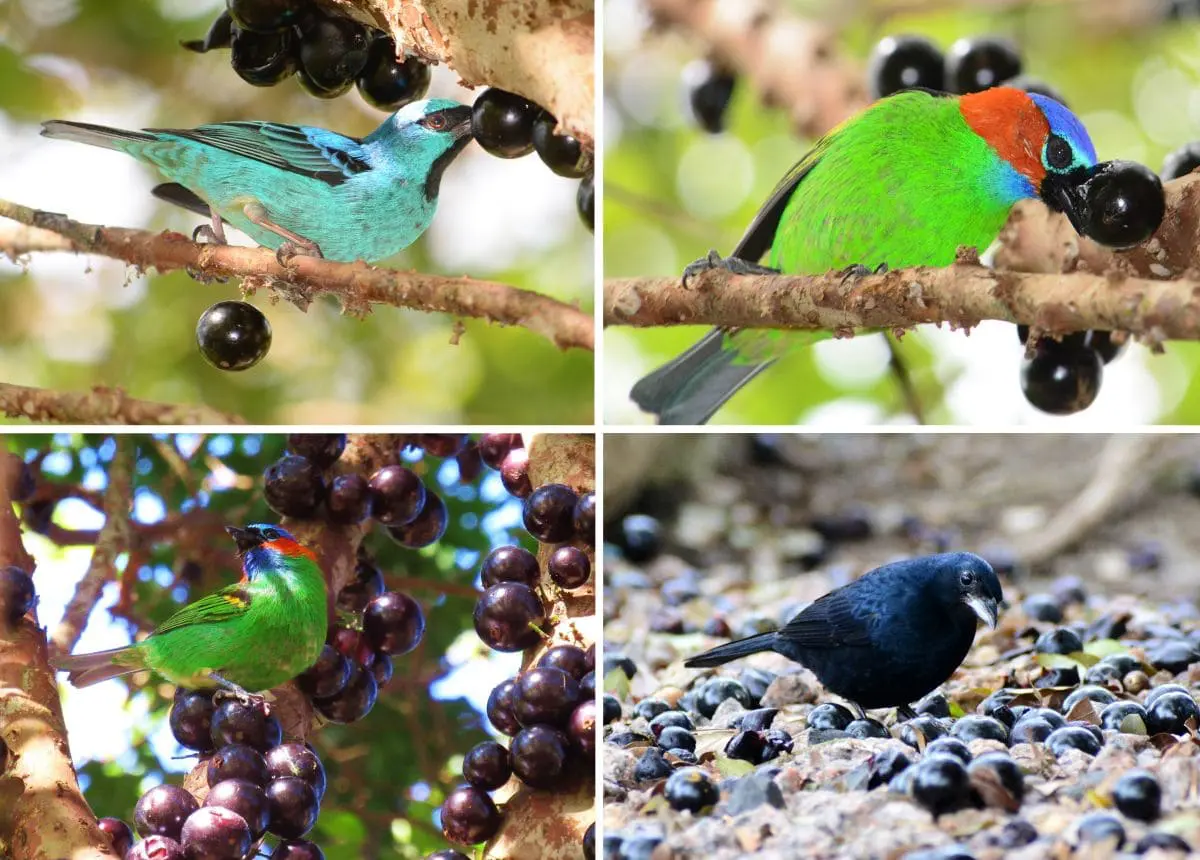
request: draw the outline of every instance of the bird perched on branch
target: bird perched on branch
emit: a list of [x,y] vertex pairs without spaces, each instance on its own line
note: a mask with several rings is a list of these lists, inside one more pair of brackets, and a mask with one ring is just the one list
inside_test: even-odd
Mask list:
[[757,652],[774,651],[809,668],[828,690],[854,703],[859,709],[897,707],[911,715],[910,705],[946,681],[963,661],[973,642],[978,619],[995,628],[1002,596],[1000,583],[990,564],[972,553],[959,552],[926,556],[887,564],[817,599],[787,623],[782,629],[727,643],[684,661],[686,667],[714,667]]
[[43,122],[42,135],[118,150],[152,165],[173,182],[155,187],[155,196],[212,218],[212,226],[198,228],[210,240],[224,243],[223,222],[238,228],[259,244],[285,254],[304,253],[344,261],[385,259],[410,245],[428,228],[434,215],[443,171],[471,140],[471,108],[446,99],[430,99],[407,104],[362,140],[319,128],[250,121],[214,124],[186,130],[162,129],[131,131],[59,120]]
[[[889,268],[951,265],[960,245],[985,250],[997,237],[1016,201],[1037,197],[1054,210],[1066,213],[1077,230],[1081,230],[1082,184],[1094,171],[1097,156],[1085,127],[1065,106],[1047,97],[1005,87],[957,97],[917,90],[901,92],[876,102],[826,135],[781,181],[727,259],[715,253],[688,266],[683,279],[715,266],[737,273],[818,274],[844,269],[848,275]],[[665,424],[699,424],[705,422],[737,391],[792,347],[833,336],[822,332],[786,337],[776,332],[716,328],[686,352],[637,382],[630,398]],[[765,254],[768,267],[756,265]]]
[[315,663],[326,637],[327,611],[325,578],[312,551],[279,526],[256,524],[243,528],[227,527],[242,559],[244,578],[180,609],[142,641],[126,647],[88,654],[52,656],[52,665],[69,673],[68,679],[79,688],[147,668],[178,686],[190,689],[219,689],[245,700],[251,692],[268,690],[293,678]]

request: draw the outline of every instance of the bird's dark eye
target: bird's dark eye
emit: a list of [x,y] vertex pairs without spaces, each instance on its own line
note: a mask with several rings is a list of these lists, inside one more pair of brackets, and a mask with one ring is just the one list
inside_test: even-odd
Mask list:
[[274,541],[279,539],[280,535],[278,531],[272,528],[263,529],[262,536],[268,541]]
[[426,127],[432,130],[439,131],[446,127],[446,119],[444,115],[439,113],[435,113],[426,117],[425,122]]
[[971,571],[962,571],[959,576],[960,584],[965,587],[968,587],[974,584],[975,580],[975,574]]
[[1047,141],[1046,154],[1047,163],[1050,168],[1057,171],[1063,171],[1070,167],[1074,159],[1073,153],[1070,145],[1065,139],[1058,135],[1051,135]]

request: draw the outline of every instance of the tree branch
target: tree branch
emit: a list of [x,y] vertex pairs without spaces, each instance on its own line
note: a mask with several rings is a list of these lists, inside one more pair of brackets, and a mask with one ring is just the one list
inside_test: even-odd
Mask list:
[[0,411],[9,418],[26,418],[34,421],[73,424],[174,425],[197,424],[225,425],[245,423],[244,419],[203,406],[186,406],[139,400],[128,396],[123,389],[97,386],[88,392],[63,392],[0,382]]
[[520,326],[548,338],[560,348],[594,349],[593,318],[577,308],[544,295],[504,284],[463,277],[448,277],[372,267],[362,262],[346,263],[303,256],[294,257],[283,267],[270,249],[194,243],[177,232],[166,231],[162,233],[81,223],[56,213],[48,213],[0,199],[0,216],[50,233],[21,230],[0,231],[0,251],[14,257],[36,251],[66,251],[97,254],[125,261],[143,270],[153,267],[162,273],[182,268],[208,278],[241,277],[269,286],[302,309],[320,294],[335,294],[347,313],[364,314],[376,304],[483,319],[504,325]]
[[848,279],[836,272],[817,276],[734,276],[723,270],[709,271],[684,288],[678,277],[613,280],[605,283],[605,323],[638,326],[701,324],[754,328],[825,329],[844,335],[863,328],[901,329],[924,323],[945,323],[965,329],[987,319],[1027,324],[1049,335],[1090,329],[1130,331],[1154,348],[1166,339],[1200,340],[1200,255],[1200,174],[1169,182],[1166,186],[1167,212],[1158,231],[1146,242],[1128,251],[1114,251],[1076,234],[1066,218],[1031,200],[1018,204],[1000,236],[995,270],[980,266],[974,252],[960,250],[958,262],[947,268],[918,268]]
[[65,610],[63,618],[52,634],[51,641],[61,653],[68,654],[73,650],[99,599],[104,585],[117,577],[116,556],[130,548],[130,507],[133,489],[132,482],[136,437],[128,435],[115,435],[116,452],[107,470],[108,484],[104,499],[104,523],[99,533],[88,569],[76,587],[75,591]]
[[862,71],[841,55],[832,29],[796,16],[777,0],[647,0],[647,7],[660,22],[681,28],[705,43],[719,62],[753,86],[766,106],[786,109],[800,134],[806,137],[818,137],[868,103]]
[[522,95],[548,110],[570,132],[592,149],[594,142],[594,16],[592,0],[491,0],[324,0],[328,5],[354,10],[394,36],[398,49],[432,62],[445,63],[456,72],[467,86],[489,85]]
[[[584,778],[555,792],[534,791],[512,780],[494,795],[505,806],[503,827],[484,849],[484,860],[536,857],[542,860],[576,860],[580,855],[580,846],[585,829],[596,820],[594,785],[589,768]],[[540,543],[538,553],[542,577],[539,588],[553,622],[549,638],[523,653],[522,666],[531,666],[551,646],[565,644],[586,648],[597,640],[594,589],[595,575],[584,587],[567,592],[557,587],[546,573],[548,560],[557,547]],[[534,487],[549,483],[564,483],[580,494],[595,491],[595,437],[587,434],[539,434],[527,439],[530,479]],[[579,542],[575,544],[586,551],[594,569],[595,549]]]
[[[31,618],[23,618],[13,628],[0,623],[0,752],[0,817],[0,855],[16,860],[111,860],[114,856],[80,789],[72,766],[56,683],[48,663],[45,634]],[[23,545],[20,528],[9,496],[10,476],[0,473],[0,565],[14,564],[32,573],[34,564]],[[4,458],[0,472],[11,469],[11,458]]]
[[826,329],[847,336],[857,329],[901,329],[924,323],[947,323],[956,328],[970,328],[986,318],[1028,324],[1050,333],[1092,329],[1131,331],[1155,342],[1168,338],[1200,340],[1200,280],[1155,281],[1111,273],[1099,275],[1080,273],[1054,275],[990,270],[966,258],[949,267],[908,269],[846,281],[840,273],[817,276],[735,276],[719,269],[694,280],[690,288],[681,287],[678,278],[645,278],[608,281],[605,286],[605,323],[644,326],[702,324],[749,328]]

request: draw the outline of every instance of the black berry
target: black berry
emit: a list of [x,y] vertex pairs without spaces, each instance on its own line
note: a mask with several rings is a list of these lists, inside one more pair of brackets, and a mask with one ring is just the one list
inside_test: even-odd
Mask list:
[[533,150],[533,125],[540,110],[538,106],[518,95],[491,87],[483,92],[474,102],[472,112],[472,131],[476,140],[483,149],[493,155],[504,158],[514,158],[524,156]]
[[961,94],[977,92],[999,85],[1020,74],[1022,70],[1021,58],[1015,46],[1006,39],[994,37],[961,38],[953,43],[946,56],[946,83],[951,92]]
[[868,71],[872,97],[876,99],[883,98],[901,90],[917,87],[941,91],[945,89],[945,60],[941,51],[933,42],[920,36],[904,35],[884,37],[876,45],[869,60]]
[[196,330],[197,342],[202,355],[210,364],[219,369],[234,371],[242,371],[254,366],[266,356],[271,344],[271,327],[265,315],[253,305],[239,301],[222,301],[213,305],[201,315]]
[[366,63],[356,82],[359,92],[368,103],[382,110],[395,111],[404,105],[423,97],[428,90],[431,79],[430,67],[415,58],[397,59],[395,42],[390,36],[379,34],[371,42]]
[[1094,173],[1081,187],[1084,203],[1080,214],[1083,234],[1104,245],[1118,249],[1134,247],[1147,239],[1159,228],[1165,213],[1165,199],[1161,179],[1144,165],[1128,161],[1110,161],[1098,165]]
[[1073,414],[1087,408],[1093,403],[1099,391],[1103,376],[1103,363],[1096,351],[1085,346],[1075,347],[1069,343],[1043,338],[1037,343],[1033,357],[1022,361],[1021,372],[1021,385],[1023,393],[1030,404],[1044,412],[1057,415]]
[[731,101],[736,79],[733,73],[706,59],[699,59],[685,66],[682,74],[689,107],[697,124],[707,132],[715,134],[724,130],[726,113]]

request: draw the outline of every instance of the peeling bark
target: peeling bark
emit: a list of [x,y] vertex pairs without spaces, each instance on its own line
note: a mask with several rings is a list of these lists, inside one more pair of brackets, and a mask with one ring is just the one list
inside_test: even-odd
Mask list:
[[[115,856],[82,794],[70,758],[68,743],[54,674],[49,665],[45,632],[29,615],[11,629],[0,620],[0,749],[5,753],[0,756],[0,855],[16,860],[112,860]],[[7,456],[0,461],[0,565],[14,565],[33,573],[34,562],[25,549],[9,495],[11,471],[17,464]]]
[[[498,834],[486,847],[484,857],[488,860],[523,860],[528,857],[543,860],[579,860],[584,832],[596,819],[594,779],[591,768],[584,768],[571,788],[552,792],[531,790],[513,779],[495,795],[496,802],[504,804],[504,822]],[[586,586],[569,592],[561,592],[545,574],[547,561],[555,546],[539,545],[538,556],[543,574],[541,592],[557,597],[549,607],[557,621],[549,632],[550,638],[523,654],[522,666],[530,666],[551,646],[570,643],[585,649],[598,639],[598,620],[595,613],[595,554],[593,548],[577,542],[580,548],[586,550],[593,565],[593,578]],[[529,476],[534,487],[549,483],[566,483],[581,494],[595,491],[595,438],[584,434],[539,434],[527,442],[529,454]]]

